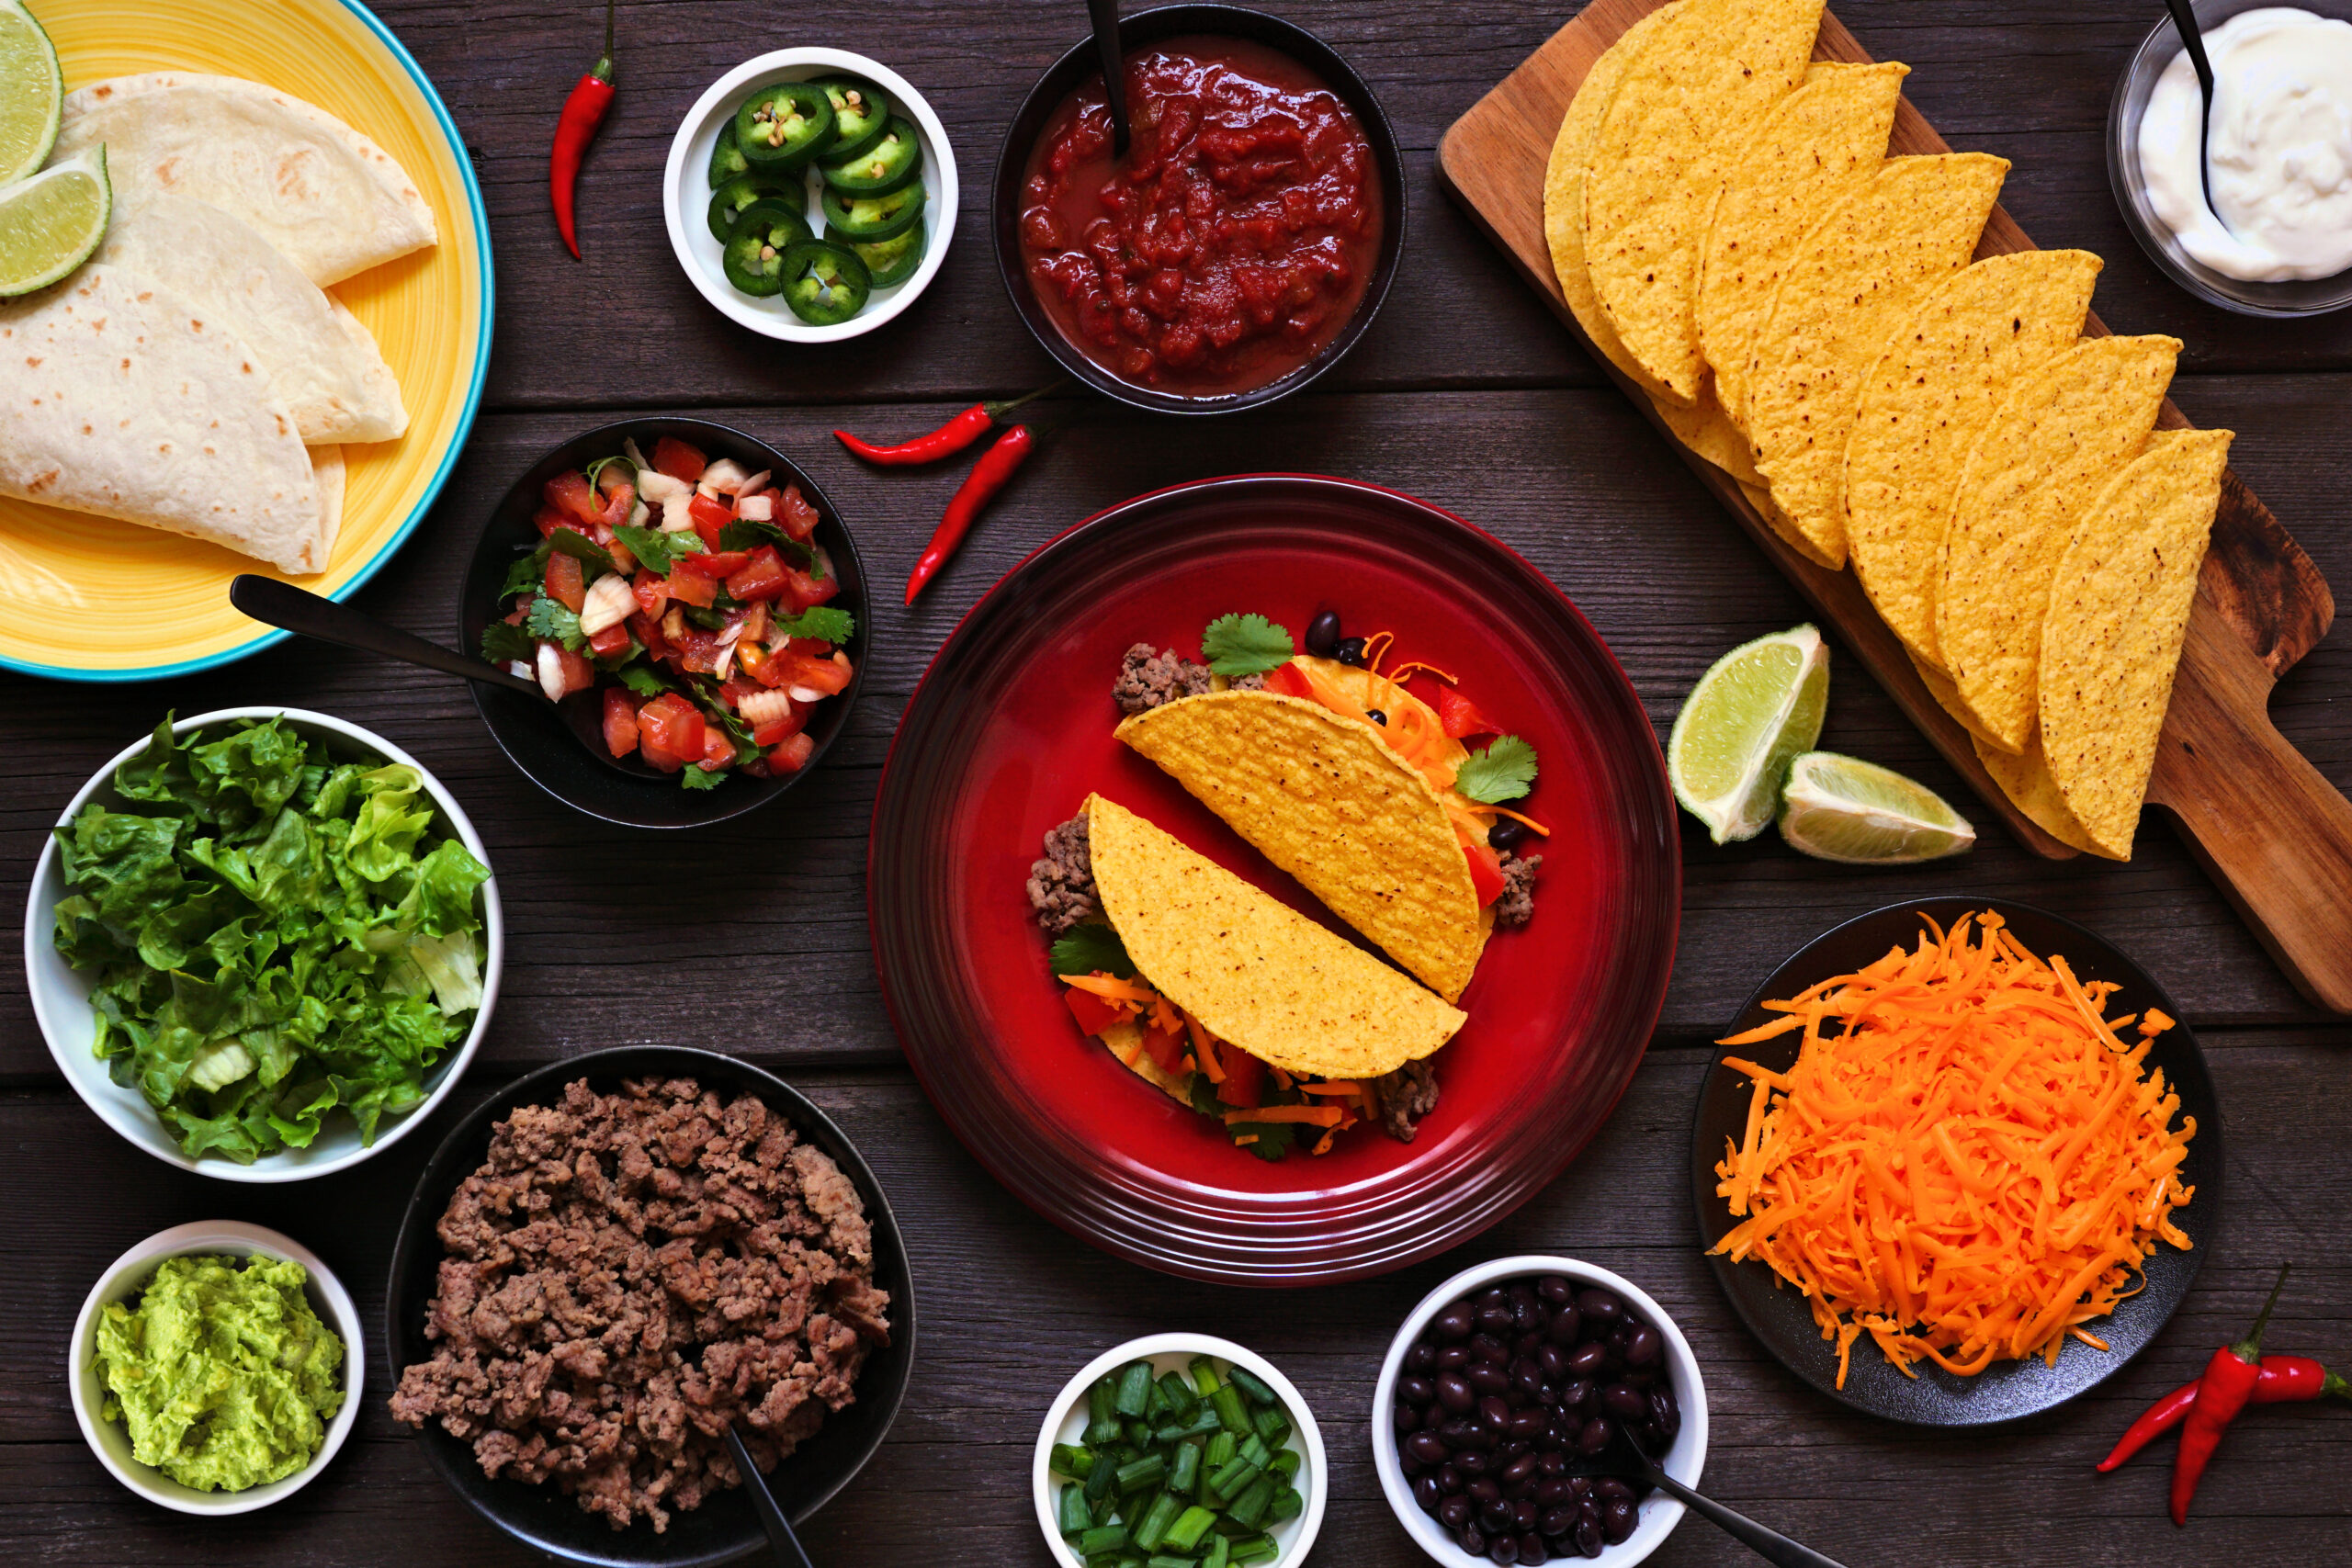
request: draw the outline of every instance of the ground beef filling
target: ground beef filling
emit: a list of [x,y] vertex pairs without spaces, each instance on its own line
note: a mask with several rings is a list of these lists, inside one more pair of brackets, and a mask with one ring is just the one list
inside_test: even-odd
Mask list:
[[1044,857],[1033,863],[1026,890],[1038,922],[1049,936],[1059,937],[1076,926],[1102,919],[1102,908],[1091,868],[1088,817],[1082,813],[1047,831],[1044,840]]
[[1510,930],[1525,926],[1532,918],[1534,876],[1543,861],[1543,856],[1522,857],[1507,852],[1500,857],[1505,879],[1504,888],[1493,904],[1497,929]]
[[609,1096],[571,1082],[555,1107],[519,1106],[493,1133],[487,1161],[460,1185],[437,1227],[446,1252],[425,1332],[435,1355],[404,1370],[390,1403],[394,1418],[420,1427],[433,1419],[472,1448],[485,1474],[555,1485],[618,1529],[643,1517],[661,1532],[672,1516],[741,1481],[723,1438],[730,1421],[765,1472],[854,1399],[854,1383],[870,1349],[888,1344],[888,1294],[874,1285],[871,1234],[857,1190],[835,1163],[751,1094],[727,1101],[689,1079],[629,1082]]
[[[1213,673],[1206,665],[1182,659],[1171,649],[1155,651],[1149,643],[1136,643],[1126,651],[1113,689],[1113,697],[1124,714],[1134,715],[1184,697],[1206,694],[1215,689]],[[1227,690],[1262,690],[1265,677],[1254,674],[1230,679]]]
[[1433,1111],[1439,1100],[1434,1064],[1428,1057],[1408,1062],[1394,1071],[1373,1080],[1384,1128],[1393,1137],[1408,1145],[1414,1140],[1417,1122]]

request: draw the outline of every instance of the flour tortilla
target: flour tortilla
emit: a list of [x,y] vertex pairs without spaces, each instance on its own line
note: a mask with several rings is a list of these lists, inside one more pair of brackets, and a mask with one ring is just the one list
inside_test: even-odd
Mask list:
[[1815,62],[1807,68],[1803,84],[1771,108],[1750,140],[1726,152],[1724,187],[1708,220],[1701,251],[1701,273],[1694,301],[1694,321],[1701,350],[1712,368],[1716,398],[1736,427],[1744,425],[1746,378],[1755,333],[1769,313],[1782,269],[1818,220],[1874,175],[1883,162],[1907,66],[1895,62],[1860,64]]
[[322,448],[315,465],[288,407],[271,395],[269,377],[245,345],[202,321],[202,313],[161,285],[119,268],[93,265],[51,289],[0,306],[0,493],[206,539],[298,575],[323,570],[341,509],[342,463],[339,449]]
[[1089,853],[1102,907],[1141,977],[1217,1037],[1284,1071],[1340,1078],[1374,1078],[1437,1050],[1459,1030],[1465,1015],[1377,959],[1209,860],[1150,822],[1099,796],[1088,797]]
[[206,324],[242,341],[258,356],[277,395],[289,407],[306,443],[369,443],[397,438],[408,423],[397,380],[364,326],[284,257],[250,224],[208,203],[166,192],[153,192],[117,209],[98,261],[160,280],[210,318]]
[[1684,0],[1628,54],[1617,91],[1601,114],[1585,159],[1585,252],[1596,295],[1631,354],[1675,402],[1695,403],[1706,375],[1693,319],[1701,243],[1722,181],[1725,153],[1744,144],[1770,108],[1803,81],[1818,28],[1822,0]]
[[2018,377],[2076,343],[2102,262],[2084,251],[2030,251],[1986,258],[1961,270],[1927,297],[1865,376],[1845,459],[1845,524],[1855,572],[1875,607],[1917,662],[1941,666],[1934,621],[1945,529],[1954,509],[1962,470],[1977,437]]
[[435,219],[414,182],[388,153],[343,121],[290,95],[240,78],[174,72],[115,78],[68,94],[54,156],[62,158],[97,142],[107,144],[109,175],[119,199],[164,190],[203,200],[242,218],[321,288],[436,243]]
[[2009,164],[1986,153],[1895,157],[1805,236],[1783,270],[1768,321],[1757,335],[1747,391],[1747,418],[1758,468],[1809,557],[1829,570],[1842,569],[1847,555],[1842,490],[1845,454],[1863,377],[1928,290],[1969,263]]

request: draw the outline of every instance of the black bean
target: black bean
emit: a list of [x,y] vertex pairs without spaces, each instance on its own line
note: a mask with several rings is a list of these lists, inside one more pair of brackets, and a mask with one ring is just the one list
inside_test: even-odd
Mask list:
[[1614,1295],[1603,1290],[1589,1289],[1578,1293],[1576,1303],[1580,1314],[1592,1324],[1613,1326],[1623,1314],[1622,1304]]
[[1341,638],[1341,621],[1336,610],[1325,609],[1317,614],[1309,623],[1304,639],[1306,651],[1317,657],[1330,658]]
[[1491,1435],[1483,1432],[1473,1419],[1455,1416],[1438,1428],[1438,1434],[1449,1447],[1457,1450],[1489,1448],[1492,1442]]
[[1476,1402],[1476,1396],[1469,1383],[1461,1373],[1442,1373],[1435,1380],[1434,1392],[1437,1402],[1448,1410],[1459,1414],[1469,1412]]
[[1563,1385],[1560,1404],[1563,1411],[1578,1411],[1592,1404],[1596,1396],[1596,1384],[1589,1379],[1580,1378]]
[[[1483,1323],[1480,1331],[1473,1335],[1468,1342],[1474,1362],[1488,1361],[1506,1364],[1510,1358],[1508,1345],[1497,1333],[1486,1331]],[[1507,1323],[1503,1326],[1506,1331],[1509,1326]]]
[[1541,1512],[1531,1498],[1522,1497],[1513,1503],[1514,1525],[1520,1531],[1531,1531],[1534,1529]]
[[1521,1357],[1511,1364],[1510,1380],[1513,1388],[1532,1397],[1544,1386],[1544,1369],[1533,1357]]
[[1538,1529],[1542,1535],[1555,1538],[1570,1534],[1574,1529],[1578,1515],[1573,1507],[1554,1506],[1539,1517]]
[[1550,1424],[1549,1413],[1538,1407],[1513,1411],[1504,1429],[1509,1438],[1532,1439],[1540,1438]]
[[1362,666],[1366,648],[1366,638],[1351,637],[1339,639],[1335,646],[1331,657],[1342,665],[1352,666]]
[[1490,1306],[1508,1306],[1508,1291],[1498,1284],[1489,1287],[1472,1299],[1474,1306],[1481,1309]]
[[1513,1327],[1523,1332],[1537,1326],[1542,1317],[1535,1292],[1532,1287],[1522,1282],[1511,1287],[1509,1292]]
[[1567,1478],[1561,1476],[1550,1476],[1541,1480],[1532,1494],[1541,1507],[1554,1507],[1569,1502],[1573,1495]]
[[1649,1395],[1652,1417],[1670,1438],[1679,1430],[1679,1404],[1670,1387],[1659,1386],[1652,1389]]
[[1456,1541],[1465,1552],[1474,1557],[1483,1556],[1487,1549],[1486,1538],[1474,1522],[1461,1528],[1456,1536]]
[[1405,1441],[1404,1451],[1412,1458],[1426,1465],[1434,1466],[1444,1464],[1450,1456],[1449,1447],[1435,1432],[1423,1431],[1416,1433]]
[[1466,1338],[1473,1330],[1474,1323],[1473,1310],[1465,1302],[1456,1302],[1444,1308],[1431,1320],[1430,1329],[1441,1341],[1457,1341]]
[[1397,1393],[1402,1401],[1417,1408],[1427,1405],[1434,1397],[1434,1385],[1430,1379],[1418,1376],[1408,1376],[1398,1380]]
[[1477,1406],[1477,1417],[1480,1423],[1490,1429],[1498,1431],[1505,1427],[1510,1418],[1511,1409],[1508,1403],[1499,1396],[1490,1394],[1480,1400]]
[[1387,716],[1384,711],[1376,708],[1366,709],[1365,716],[1371,721],[1379,726],[1385,727],[1388,721]]
[[1620,1374],[1622,1382],[1632,1387],[1646,1390],[1657,1382],[1657,1373],[1654,1371],[1628,1367]]
[[1579,1554],[1587,1558],[1596,1558],[1601,1555],[1605,1542],[1598,1519],[1580,1518],[1573,1535],[1574,1544]]
[[1565,1276],[1546,1275],[1536,1280],[1536,1291],[1546,1301],[1556,1304],[1568,1303],[1574,1295],[1574,1285]]
[[1531,1529],[1520,1536],[1515,1562],[1523,1568],[1538,1568],[1548,1560],[1549,1552],[1544,1540]]
[[1629,1337],[1624,1355],[1629,1364],[1637,1367],[1646,1367],[1657,1361],[1662,1350],[1663,1341],[1657,1330],[1646,1323],[1637,1324]]
[[1608,1446],[1613,1436],[1613,1427],[1607,1416],[1596,1416],[1586,1422],[1577,1440],[1576,1447],[1580,1454],[1589,1457],[1599,1454]]
[[[1607,1359],[1605,1348],[1596,1343],[1585,1342],[1567,1353],[1566,1371],[1571,1379],[1582,1380],[1594,1377],[1605,1364]],[[1444,1380],[1440,1379],[1441,1398],[1443,1397]]]
[[1466,1345],[1456,1344],[1448,1346],[1439,1350],[1434,1359],[1433,1367],[1438,1371],[1457,1371],[1467,1365],[1470,1358]]
[[1566,1353],[1557,1346],[1545,1343],[1536,1350],[1536,1359],[1546,1381],[1556,1384],[1566,1377]]
[[1471,1448],[1457,1450],[1451,1461],[1460,1472],[1466,1476],[1475,1477],[1483,1475],[1489,1467],[1489,1456],[1481,1449]]
[[1547,1477],[1566,1478],[1567,1467],[1567,1461],[1565,1454],[1555,1449],[1548,1448],[1539,1457],[1539,1472]]
[[1509,1390],[1510,1381],[1507,1373],[1500,1364],[1491,1361],[1474,1362],[1461,1375],[1471,1389],[1481,1394],[1503,1394]]
[[1436,1348],[1427,1339],[1416,1342],[1408,1351],[1403,1361],[1403,1371],[1408,1374],[1425,1374],[1432,1369],[1435,1363]]
[[1581,1337],[1582,1325],[1581,1314],[1573,1305],[1562,1307],[1553,1314],[1545,1329],[1546,1337],[1553,1344],[1564,1347],[1574,1346]]
[[1638,1522],[1636,1505],[1623,1500],[1612,1500],[1602,1512],[1602,1538],[1610,1544],[1621,1543],[1632,1535]]
[[1605,1502],[1611,1500],[1634,1501],[1634,1492],[1630,1483],[1619,1477],[1603,1477],[1595,1481],[1592,1487],[1593,1495]]
[[1512,1342],[1511,1349],[1513,1359],[1536,1355],[1547,1341],[1540,1327],[1518,1335]]
[[1528,830],[1522,823],[1511,818],[1500,818],[1491,826],[1487,836],[1490,848],[1499,852],[1514,851],[1524,842]]
[[1474,1506],[1465,1496],[1448,1496],[1442,1499],[1436,1517],[1450,1530],[1459,1530],[1475,1517]]
[[1466,1483],[1464,1492],[1476,1505],[1500,1500],[1502,1491],[1498,1482],[1491,1477],[1482,1476]]
[[1449,1495],[1463,1492],[1465,1483],[1459,1471],[1449,1462],[1435,1472],[1441,1492]]
[[1495,1462],[1498,1465],[1505,1464],[1532,1451],[1532,1445],[1524,1440],[1517,1439],[1507,1439],[1499,1444],[1494,1451]]
[[1537,1474],[1536,1460],[1532,1454],[1522,1454],[1512,1461],[1500,1473],[1498,1480],[1507,1490],[1522,1483],[1533,1480]]
[[1414,1483],[1413,1491],[1416,1503],[1426,1512],[1435,1516],[1442,1499],[1434,1474],[1423,1474]]
[[1496,1535],[1490,1541],[1487,1550],[1487,1557],[1498,1564],[1514,1564],[1518,1562],[1519,1552],[1516,1539],[1509,1534]]
[[1419,1411],[1400,1403],[1393,1407],[1393,1424],[1400,1438],[1414,1432],[1419,1427],[1421,1417]]
[[1508,1500],[1498,1498],[1484,1503],[1477,1515],[1479,1525],[1489,1533],[1508,1529],[1515,1517],[1513,1507]]
[[1647,1402],[1642,1393],[1622,1383],[1614,1383],[1603,1389],[1601,1398],[1604,1408],[1612,1415],[1628,1419],[1646,1418]]
[[1438,1429],[1451,1417],[1442,1404],[1434,1402],[1422,1411],[1420,1424],[1423,1429]]

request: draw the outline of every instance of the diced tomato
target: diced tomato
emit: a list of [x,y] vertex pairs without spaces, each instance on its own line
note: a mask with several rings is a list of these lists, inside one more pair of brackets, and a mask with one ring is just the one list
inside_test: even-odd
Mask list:
[[776,498],[774,517],[789,537],[804,542],[810,537],[820,519],[818,511],[803,498],[796,484],[788,484]]
[[718,580],[688,569],[683,560],[665,581],[668,597],[682,604],[701,608],[708,608],[715,601]]
[[747,604],[777,599],[785,593],[788,583],[787,570],[778,551],[773,546],[762,546],[751,553],[744,566],[726,579],[728,591],[735,599]]
[[649,657],[658,660],[668,651],[668,644],[660,628],[656,616],[640,612],[628,617],[623,623],[639,642],[646,648]]
[[648,570],[640,570],[633,580],[632,590],[642,613],[650,618],[659,618],[671,597],[668,581]]
[[679,638],[673,639],[673,647],[682,660],[686,670],[704,674],[716,674],[719,658],[726,649],[717,634],[689,626]]
[[653,467],[660,472],[690,484],[699,482],[707,465],[706,456],[695,447],[669,436],[657,438],[651,457]]
[[608,626],[588,637],[588,647],[599,656],[611,657],[627,652],[631,645],[631,634],[625,621]]
[[584,604],[585,586],[582,563],[579,559],[561,551],[554,551],[549,555],[545,572],[544,586],[546,594],[577,615]]
[[640,750],[647,761],[665,772],[676,773],[690,761],[699,761],[705,753],[707,727],[702,713],[686,700],[670,692],[647,703],[637,714],[640,738]]
[[717,771],[732,766],[736,753],[734,742],[723,728],[716,725],[707,725],[705,732],[705,748],[700,761],[707,771]]
[[602,520],[604,509],[583,474],[577,471],[566,471],[547,481],[543,488],[543,498],[547,505],[561,513],[585,529]]
[[1305,675],[1293,664],[1286,662],[1265,673],[1264,689],[1272,693],[1313,701],[1311,687]]
[[797,708],[756,729],[752,737],[754,744],[763,749],[777,747],[801,734],[805,726],[807,714]]
[[729,709],[740,709],[742,697],[764,690],[754,682],[741,674],[730,674],[721,685],[721,695]]
[[616,536],[612,526],[600,522],[592,533],[593,539],[611,556],[616,568],[623,573],[635,572],[638,564],[633,554]]
[[689,571],[716,581],[722,581],[743,568],[751,558],[751,551],[706,551],[682,558],[673,570]]
[[762,644],[750,640],[738,642],[737,660],[739,668],[763,686],[772,688],[781,683],[783,671],[775,667],[772,657]]
[[1144,1031],[1143,1044],[1147,1055],[1165,1071],[1174,1072],[1181,1066],[1185,1052],[1187,1038],[1181,1026],[1172,1033],[1163,1032],[1150,1024],[1149,1014],[1146,1013],[1144,1021],[1147,1026]]
[[1228,1043],[1220,1043],[1218,1049],[1219,1061],[1226,1074],[1226,1079],[1216,1086],[1216,1097],[1221,1103],[1237,1108],[1254,1108],[1260,1104],[1265,1069],[1263,1063]]
[[796,773],[807,764],[814,750],[814,739],[804,731],[788,738],[768,752],[765,761],[772,771],[778,773]]
[[769,660],[770,668],[779,668],[781,678],[776,684],[808,688],[828,695],[839,694],[849,684],[853,672],[831,659],[819,659],[795,647],[775,653]]
[[735,520],[733,509],[729,502],[696,492],[689,502],[688,513],[695,530],[708,549],[716,551],[720,548],[720,535],[726,525]]
[[1091,1036],[1098,1036],[1127,1020],[1128,1014],[1125,1010],[1090,991],[1075,987],[1068,987],[1065,993],[1065,999],[1082,1033]]
[[1459,739],[1482,734],[1499,733],[1499,727],[1488,719],[1471,701],[1451,687],[1442,687],[1438,692],[1434,705],[1444,732],[1449,738]]
[[564,513],[551,507],[542,505],[535,513],[533,520],[535,526],[544,538],[550,536],[558,527],[573,527],[573,522]]
[[1483,908],[1492,904],[1503,891],[1506,884],[1498,855],[1490,846],[1481,843],[1464,843],[1464,850],[1468,863],[1479,905]]
[[560,672],[560,691],[555,695],[558,701],[573,694],[586,690],[595,682],[595,669],[584,656],[563,649],[556,644],[543,640],[539,645],[542,655],[552,654]]
[[811,576],[796,566],[786,565],[782,602],[793,615],[826,603],[838,596],[840,590],[839,579],[830,573],[821,579]]
[[612,755],[616,758],[627,756],[637,750],[639,744],[639,727],[636,704],[628,691],[618,686],[607,686],[603,693],[603,728],[604,739]]

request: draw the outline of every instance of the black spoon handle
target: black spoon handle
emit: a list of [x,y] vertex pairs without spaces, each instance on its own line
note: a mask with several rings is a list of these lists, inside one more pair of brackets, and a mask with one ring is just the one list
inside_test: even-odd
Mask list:
[[809,1560],[731,1423],[725,1429],[729,1450],[742,1478],[742,1483],[751,1495],[768,1537],[775,1562],[783,1568],[813,1568]]
[[1652,1463],[1647,1480],[1773,1563],[1784,1568],[1843,1568],[1835,1560],[1791,1540],[1748,1517],[1687,1487]]
[[1118,0],[1087,0],[1105,82],[1106,100],[1114,123],[1114,154],[1124,157],[1130,144],[1130,121],[1125,89],[1125,78],[1119,28]]
[[2199,125],[2199,152],[2201,187],[2207,208],[2219,220],[2219,214],[2213,201],[2208,150],[2211,120],[2215,95],[2215,79],[2193,6],[2192,0],[2165,0],[2199,84],[2201,110]]
[[470,658],[389,626],[364,613],[274,579],[246,574],[233,578],[228,596],[233,607],[255,620],[329,643],[424,667],[476,682],[507,687],[545,698],[541,686],[485,661]]

